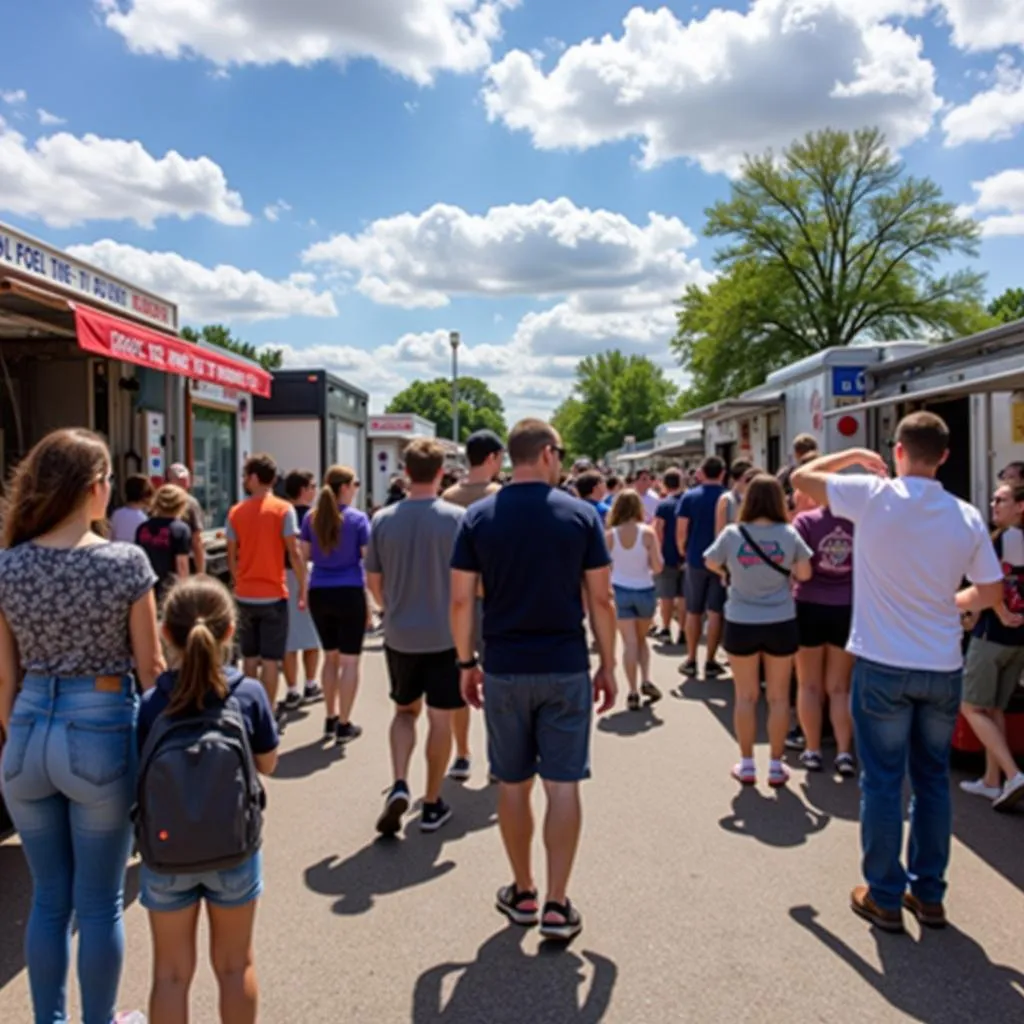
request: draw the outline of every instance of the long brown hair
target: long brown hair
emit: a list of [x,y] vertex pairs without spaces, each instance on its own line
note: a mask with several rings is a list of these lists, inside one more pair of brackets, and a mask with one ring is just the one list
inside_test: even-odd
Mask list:
[[205,575],[191,576],[174,586],[167,597],[163,614],[163,624],[171,644],[182,658],[176,682],[166,713],[172,715],[188,710],[201,710],[209,694],[222,700],[229,694],[224,668],[226,647],[235,625],[234,604],[226,587],[216,579]]
[[342,487],[352,484],[356,477],[355,471],[348,467],[335,465],[327,471],[313,514],[312,527],[321,551],[326,554],[335,550],[340,543],[341,537],[342,518],[338,506],[339,498]]
[[9,548],[30,541],[51,531],[79,509],[88,499],[90,489],[110,472],[111,461],[109,451],[103,439],[90,431],[75,428],[54,431],[38,442],[16,468],[3,510],[3,546]]
[[738,522],[749,523],[762,518],[777,523],[787,523],[789,519],[786,508],[785,493],[780,482],[773,476],[763,473],[753,477],[750,481],[738,515]]
[[628,487],[617,494],[608,515],[607,526],[612,528],[629,523],[643,524],[645,520],[644,506],[638,492]]

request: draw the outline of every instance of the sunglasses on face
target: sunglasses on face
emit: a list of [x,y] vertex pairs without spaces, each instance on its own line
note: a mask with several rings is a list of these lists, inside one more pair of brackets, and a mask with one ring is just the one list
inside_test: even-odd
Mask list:
[[564,462],[568,453],[565,448],[557,445],[549,445],[549,449],[556,454],[559,460]]

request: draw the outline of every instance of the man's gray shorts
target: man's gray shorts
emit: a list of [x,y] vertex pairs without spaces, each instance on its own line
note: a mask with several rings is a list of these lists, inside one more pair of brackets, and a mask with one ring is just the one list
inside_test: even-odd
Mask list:
[[593,699],[592,683],[588,671],[570,674],[498,675],[484,673],[484,706],[491,771],[499,780],[509,783],[524,782],[539,774],[542,779],[553,782],[577,782],[590,777],[589,756]]
[[659,600],[673,600],[682,598],[684,594],[684,586],[685,574],[684,567],[680,565],[675,567],[665,567],[655,578],[656,595]]
[[722,613],[726,599],[726,591],[720,576],[701,566],[687,565],[685,575],[684,593],[688,614],[702,615],[706,612],[716,614]]

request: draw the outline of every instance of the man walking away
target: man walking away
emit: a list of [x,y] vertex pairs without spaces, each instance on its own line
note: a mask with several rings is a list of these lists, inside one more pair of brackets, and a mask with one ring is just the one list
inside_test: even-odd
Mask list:
[[656,589],[659,600],[661,627],[654,638],[670,644],[672,640],[671,626],[674,615],[678,617],[681,644],[685,625],[686,606],[683,594],[684,570],[681,554],[676,542],[677,511],[683,484],[682,473],[675,468],[665,472],[663,479],[667,495],[657,506],[653,526],[660,545],[664,567],[656,579]]
[[390,733],[390,742],[394,781],[376,830],[385,835],[396,835],[410,803],[409,767],[416,740],[416,723],[426,701],[428,721],[426,793],[421,814],[421,831],[434,832],[449,820],[452,812],[440,795],[451,749],[453,712],[465,706],[459,692],[459,675],[449,619],[451,553],[464,509],[436,497],[444,466],[444,448],[434,439],[416,439],[407,448],[403,457],[410,484],[406,500],[379,511],[374,520],[366,556],[367,584],[377,604],[386,612],[384,620],[385,653],[395,711]]
[[[518,925],[540,924],[544,937],[568,941],[582,929],[581,917],[566,894],[581,827],[579,782],[588,777],[592,708],[596,697],[600,714],[613,706],[616,693],[614,674],[615,619],[607,549],[601,524],[595,510],[557,489],[564,453],[558,433],[542,420],[523,420],[513,429],[509,442],[513,482],[496,495],[470,507],[462,523],[452,559],[452,629],[458,653],[463,697],[474,707],[484,706],[492,771],[500,780],[499,823],[514,880],[497,895],[497,908]],[[543,840],[547,851],[548,892],[541,912],[531,864],[533,825],[530,792],[539,773],[548,798]],[[485,672],[479,668],[473,641],[475,598],[481,580],[484,591]],[[584,594],[599,648],[600,663],[591,683],[583,616]]]
[[[496,433],[487,429],[474,432],[466,441],[465,449],[470,468],[465,479],[443,493],[444,500],[466,509],[473,503],[500,491],[501,487],[497,480],[500,474],[505,450],[504,444]],[[455,781],[466,781],[470,778],[472,765],[469,739],[470,727],[470,708],[464,704],[452,714],[452,726],[455,744],[455,758],[448,776]],[[481,644],[482,594],[478,600],[476,630],[478,649]]]
[[633,486],[641,498],[645,510],[646,522],[652,523],[661,500],[661,496],[654,486],[654,477],[649,469],[640,469],[637,473]]
[[[299,526],[294,506],[273,494],[272,489],[277,476],[276,464],[270,455],[258,454],[247,459],[244,469],[244,487],[249,496],[230,510],[227,524],[228,562],[240,615],[239,639],[246,677],[259,677],[280,718],[282,711],[277,705],[279,665],[286,653],[288,633],[288,589],[286,575],[286,559],[295,575],[301,594],[305,593],[306,567],[298,543]],[[304,600],[300,598],[299,609],[305,609]]]
[[715,455],[704,460],[700,469],[702,483],[683,494],[678,503],[676,530],[677,549],[684,555],[685,569],[684,595],[686,607],[685,632],[688,659],[679,667],[682,674],[693,678],[698,674],[697,655],[705,613],[707,622],[705,678],[720,677],[726,671],[715,659],[722,631],[722,614],[725,602],[725,588],[719,575],[707,569],[704,562],[704,552],[715,540],[716,511],[719,499],[724,492],[723,479],[725,469],[723,461]]
[[576,479],[576,488],[578,497],[592,507],[598,515],[601,522],[605,522],[606,516],[602,509],[602,503],[607,493],[604,477],[596,470],[588,470]]
[[191,570],[193,574],[205,574],[206,556],[202,533],[205,527],[203,510],[198,501],[191,493],[191,474],[188,467],[180,463],[174,463],[168,467],[166,482],[179,487],[188,494],[189,504],[183,519],[190,528],[192,537]]
[[[820,458],[793,469],[792,486],[854,524],[854,608],[848,649],[856,658],[852,684],[852,705],[856,742],[862,766],[860,819],[865,884],[852,890],[852,910],[884,931],[902,932],[904,906],[926,927],[945,926],[944,898],[951,839],[950,750],[961,697],[962,664],[960,610],[992,608],[1001,598],[1002,572],[978,510],[947,493],[935,475],[948,456],[949,432],[944,420],[929,412],[916,412],[904,418],[897,427],[894,458],[898,479],[887,479],[885,462],[877,453],[858,449]],[[902,787],[908,771],[911,785],[910,838],[907,869],[902,866]],[[860,465],[874,475],[838,475],[843,470]],[[975,584],[958,595],[964,576]]]

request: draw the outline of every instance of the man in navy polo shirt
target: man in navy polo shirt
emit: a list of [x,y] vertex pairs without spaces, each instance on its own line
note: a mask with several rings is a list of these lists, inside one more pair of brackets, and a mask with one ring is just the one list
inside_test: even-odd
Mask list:
[[[568,899],[567,888],[581,828],[579,782],[589,776],[589,746],[594,701],[600,714],[615,705],[614,667],[615,621],[607,546],[596,509],[558,489],[564,450],[556,430],[540,420],[523,420],[512,430],[507,447],[513,468],[512,483],[496,495],[470,506],[459,530],[452,559],[452,630],[459,660],[463,698],[473,706],[484,708],[492,770],[500,781],[499,821],[514,880],[498,892],[496,908],[518,925],[537,924],[547,939],[570,940],[582,929],[581,916]],[[540,907],[531,864],[533,825],[531,798],[534,777],[540,775],[549,801],[544,833],[547,856],[548,889],[544,906]],[[474,602],[481,581],[484,595],[483,631],[486,664],[481,671],[474,648]],[[600,665],[591,680],[583,613],[584,596],[599,650]]]
[[717,504],[725,489],[723,485],[725,466],[720,458],[713,456],[705,459],[700,470],[702,483],[681,496],[678,506],[676,530],[677,549],[685,555],[684,595],[686,606],[685,634],[687,649],[687,659],[680,668],[682,675],[697,676],[697,654],[705,613],[707,617],[707,649],[705,677],[721,676],[725,670],[715,659],[722,630],[722,614],[725,602],[725,589],[720,577],[706,568],[703,553],[714,542]]
[[672,637],[671,624],[674,616],[678,617],[680,628],[680,644],[685,623],[686,607],[683,592],[683,584],[685,575],[682,557],[676,542],[677,515],[683,480],[679,469],[670,469],[663,475],[663,482],[667,492],[666,497],[660,501],[656,509],[653,525],[660,544],[664,568],[655,581],[660,610],[661,628],[654,636],[661,641],[671,643]]

